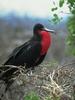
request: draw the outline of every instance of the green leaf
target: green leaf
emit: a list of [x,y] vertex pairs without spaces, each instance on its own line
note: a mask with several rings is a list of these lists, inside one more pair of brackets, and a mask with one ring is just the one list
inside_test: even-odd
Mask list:
[[70,5],[72,8],[75,4],[75,0],[67,0],[67,3],[70,4]]
[[60,0],[59,3],[59,7],[62,7],[64,3],[64,0]]
[[54,24],[58,24],[56,23],[60,22],[60,19],[57,14],[54,14],[53,17],[52,22],[53,20]]
[[58,9],[57,7],[53,8],[52,7],[51,11],[54,11]]

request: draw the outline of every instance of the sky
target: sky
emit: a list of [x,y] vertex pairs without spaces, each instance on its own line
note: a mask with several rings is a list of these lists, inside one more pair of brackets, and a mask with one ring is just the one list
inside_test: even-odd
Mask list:
[[[50,10],[54,5],[52,4],[55,2],[57,6],[58,4],[58,0],[0,0],[0,14],[6,14],[10,12],[15,12],[21,15],[27,14],[30,15],[42,17],[47,17],[53,14],[52,13]],[[57,11],[57,12],[60,16],[62,13],[60,13],[61,11],[66,12],[68,12],[68,8],[66,4],[65,4],[63,8]]]

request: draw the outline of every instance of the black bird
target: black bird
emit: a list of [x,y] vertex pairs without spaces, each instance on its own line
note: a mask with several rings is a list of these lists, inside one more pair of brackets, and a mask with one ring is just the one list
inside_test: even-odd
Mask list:
[[[13,50],[12,54],[10,56],[6,62],[5,61],[4,65],[14,65],[19,67],[20,65],[22,66],[26,65],[25,66],[26,69],[30,68],[34,69],[33,68],[41,63],[44,59],[47,53],[48,49],[51,44],[51,36],[50,32],[52,33],[56,33],[52,30],[49,30],[45,28],[42,24],[36,24],[33,29],[33,36],[30,40],[26,42],[22,45]],[[0,69],[3,70],[0,74],[0,79],[5,81],[6,85],[7,83],[7,89],[9,85],[9,84],[12,85],[9,83],[13,81],[10,81],[12,76],[13,76],[13,73],[18,69],[15,67],[11,67],[11,68],[8,66],[3,68],[1,67]]]
[[22,65],[22,66],[26,65],[26,69],[27,68],[33,67],[32,68],[35,66],[39,65],[43,60],[46,55],[47,52],[49,47],[51,44],[51,36],[49,32],[54,33],[54,31],[53,30],[49,30],[45,28],[42,24],[36,24],[33,29],[33,37],[28,41],[22,45],[16,48],[12,53],[9,58],[4,64],[5,65],[13,65],[18,66]]

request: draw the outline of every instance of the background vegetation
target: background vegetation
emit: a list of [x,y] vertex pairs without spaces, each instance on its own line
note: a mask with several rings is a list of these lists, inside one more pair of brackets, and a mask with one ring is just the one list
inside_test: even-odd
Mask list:
[[[58,8],[56,4],[55,6],[57,7],[53,8],[52,9],[53,12],[59,9],[62,7],[63,7],[63,6],[65,3],[65,1],[68,6],[70,12],[68,14],[69,18],[68,16],[67,27],[68,31],[67,44],[69,45],[68,50],[69,48],[69,53],[73,54],[74,56],[75,54],[75,0],[59,0],[59,8]],[[59,17],[55,12],[54,17],[53,19],[52,19],[54,23],[59,23],[57,22],[61,21],[62,18],[59,18]]]

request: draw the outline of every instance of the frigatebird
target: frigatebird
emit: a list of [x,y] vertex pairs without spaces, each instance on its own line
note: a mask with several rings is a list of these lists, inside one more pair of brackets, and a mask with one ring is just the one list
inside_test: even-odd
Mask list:
[[[43,25],[39,23],[37,24],[33,27],[33,36],[30,40],[26,42],[22,45],[13,50],[13,51],[6,62],[5,61],[4,66],[8,66],[3,68],[1,66],[1,71],[2,69],[4,70],[0,72],[0,79],[3,80],[4,80],[7,85],[6,89],[7,91],[7,88],[11,85],[12,81],[10,81],[12,76],[13,76],[13,73],[17,70],[18,70],[17,68],[20,66],[24,66],[24,64],[26,69],[31,68],[33,69],[34,68],[40,64],[41,64],[41,63],[44,59],[50,46],[51,46],[51,33],[55,33],[55,32],[54,30],[50,30],[44,27],[44,25]],[[11,65],[18,66],[18,67],[10,67],[7,65]]]

